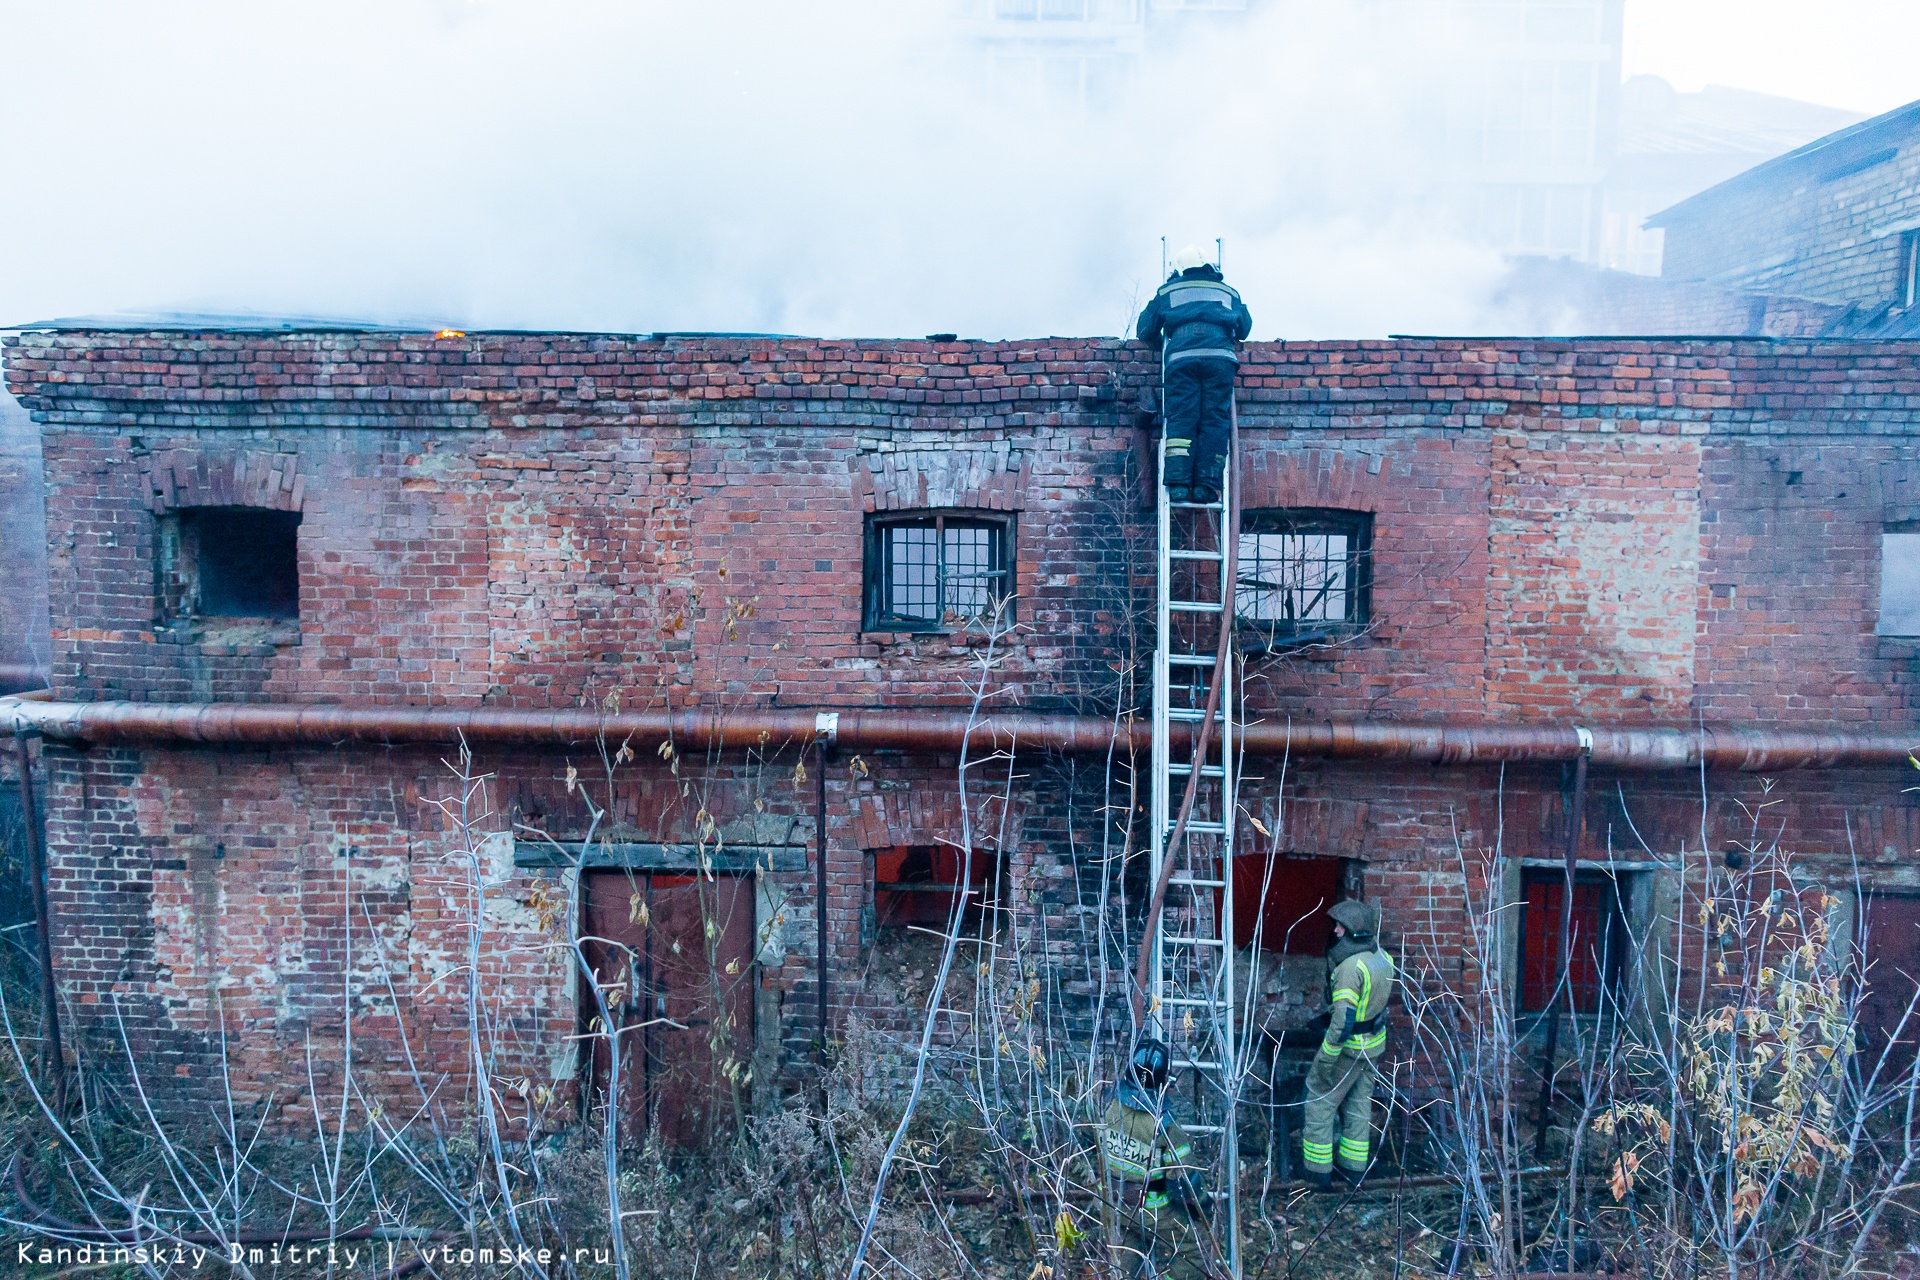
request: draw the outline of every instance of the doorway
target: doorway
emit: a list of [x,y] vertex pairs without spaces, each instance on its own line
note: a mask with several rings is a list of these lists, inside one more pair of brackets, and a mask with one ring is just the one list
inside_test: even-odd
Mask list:
[[[755,897],[751,875],[700,876],[614,869],[585,873],[583,888],[587,956],[621,1032],[621,1107],[626,1135],[635,1141],[652,1131],[674,1145],[703,1145],[731,1126],[746,1111],[753,1047]],[[605,1099],[608,1074],[608,1045],[604,1038],[592,1039],[591,1097]],[[591,993],[582,993],[583,1024],[598,1015]]]

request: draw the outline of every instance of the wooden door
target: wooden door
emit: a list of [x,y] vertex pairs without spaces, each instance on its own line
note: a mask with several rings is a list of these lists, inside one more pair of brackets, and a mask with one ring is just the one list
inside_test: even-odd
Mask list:
[[[746,1106],[747,1068],[752,1059],[754,896],[751,876],[721,876],[711,881],[688,875],[621,871],[587,872],[584,896],[587,934],[602,941],[588,943],[588,956],[602,984],[620,999],[613,1016],[622,1028],[621,1106],[628,1136],[635,1141],[654,1127],[666,1141],[682,1145],[703,1143],[730,1126]],[[594,1041],[593,1096],[604,1099],[608,1072],[605,1040]],[[588,1018],[594,1015],[594,1003],[589,993],[582,1004]]]
[[[1914,996],[1920,977],[1920,896],[1875,893],[1865,899],[1862,919],[1865,929],[1866,988],[1857,1014],[1869,1054],[1876,1056],[1883,1050]],[[1919,1009],[1901,1031],[1895,1060],[1910,1060],[1920,1040]]]

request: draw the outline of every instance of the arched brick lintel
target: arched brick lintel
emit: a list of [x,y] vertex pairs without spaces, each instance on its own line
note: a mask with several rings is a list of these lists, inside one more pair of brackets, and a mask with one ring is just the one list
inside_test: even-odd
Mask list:
[[216,453],[173,450],[151,455],[141,461],[142,489],[151,510],[157,514],[193,507],[241,507],[300,512],[304,502],[304,483],[296,455],[255,451]]

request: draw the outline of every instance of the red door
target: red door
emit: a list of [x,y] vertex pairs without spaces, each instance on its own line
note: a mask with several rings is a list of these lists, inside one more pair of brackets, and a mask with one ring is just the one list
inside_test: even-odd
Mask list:
[[[1876,893],[1866,899],[1862,915],[1865,935],[1866,985],[1857,1016],[1866,1037],[1868,1052],[1877,1057],[1902,1019],[1920,981],[1920,896],[1898,896]],[[1900,1035],[1900,1057],[1910,1057],[1920,1042],[1920,1029],[1910,1017]]]
[[[754,899],[751,876],[722,876],[713,880],[657,873],[611,871],[587,873],[585,892],[587,951],[621,1031],[621,1105],[629,1138],[637,1140],[654,1127],[669,1142],[684,1145],[706,1142],[744,1113],[752,1052]],[[605,1040],[594,1040],[593,1086],[596,1097],[604,1099],[608,1072]],[[590,1018],[597,1010],[590,994],[582,1004]]]

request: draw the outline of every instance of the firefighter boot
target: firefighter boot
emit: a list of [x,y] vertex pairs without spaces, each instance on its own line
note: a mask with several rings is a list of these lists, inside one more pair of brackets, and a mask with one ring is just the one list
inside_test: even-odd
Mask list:
[[1185,502],[1189,500],[1193,471],[1191,452],[1191,440],[1169,436],[1166,441],[1163,482],[1171,502]]

